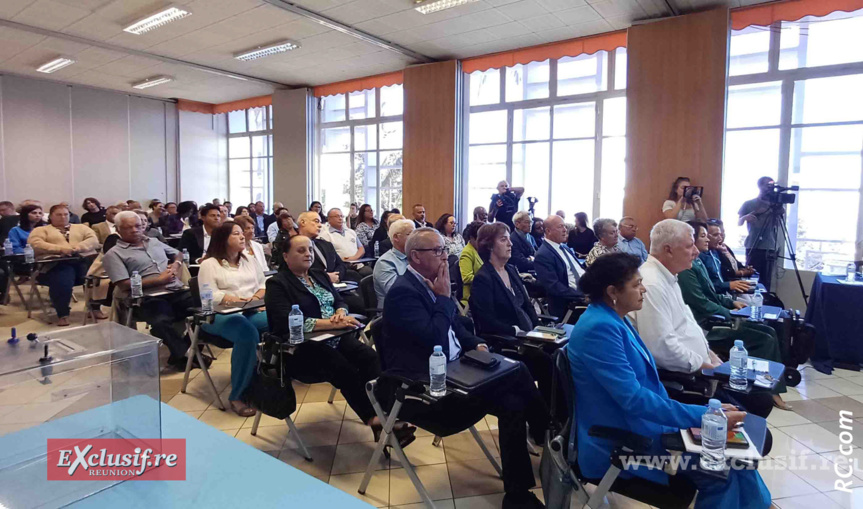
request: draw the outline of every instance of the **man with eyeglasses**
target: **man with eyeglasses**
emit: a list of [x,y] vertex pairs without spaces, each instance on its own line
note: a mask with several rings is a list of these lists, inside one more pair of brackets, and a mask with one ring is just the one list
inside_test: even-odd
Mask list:
[[[420,379],[428,377],[428,360],[435,346],[441,346],[448,362],[457,361],[465,351],[474,349],[488,351],[488,347],[458,320],[455,304],[452,298],[446,250],[442,236],[432,228],[419,228],[407,237],[405,252],[409,264],[406,272],[398,278],[386,295],[383,316],[383,327],[387,348],[381,350],[383,363],[387,368]],[[530,434],[537,443],[542,443],[548,420],[548,410],[527,368],[521,362],[518,369],[495,381],[490,389],[471,393],[467,398],[445,397],[433,404],[404,405],[401,416],[408,421],[420,414],[441,420],[444,426],[460,422],[461,417],[478,411],[497,416],[499,421],[501,454],[505,495],[502,507],[544,507],[530,491],[535,483],[526,443],[527,433],[526,422],[530,422]]]
[[363,277],[373,274],[371,268],[362,264],[354,264],[352,262],[361,258],[365,255],[365,250],[355,231],[345,227],[345,223],[344,216],[341,210],[337,208],[333,208],[328,211],[327,217],[328,225],[324,226],[320,234],[321,238],[331,243],[334,247],[340,258],[358,272]]
[[625,216],[619,221],[619,237],[617,246],[620,251],[637,256],[641,259],[641,263],[646,261],[648,257],[648,252],[644,244],[640,239],[636,237],[638,227],[633,217]]

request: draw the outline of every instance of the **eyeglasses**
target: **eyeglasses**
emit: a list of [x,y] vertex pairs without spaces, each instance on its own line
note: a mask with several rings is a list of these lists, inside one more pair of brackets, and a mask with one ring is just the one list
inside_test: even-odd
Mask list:
[[444,253],[445,249],[444,247],[435,247],[435,248],[413,249],[413,251],[421,251],[419,252],[429,251],[433,253],[433,255],[439,257]]

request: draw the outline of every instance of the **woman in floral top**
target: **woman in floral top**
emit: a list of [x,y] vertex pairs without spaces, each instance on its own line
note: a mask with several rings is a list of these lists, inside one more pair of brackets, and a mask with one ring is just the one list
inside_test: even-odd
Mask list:
[[435,228],[440,232],[444,239],[445,248],[448,256],[460,256],[461,253],[465,246],[465,241],[459,232],[458,234],[456,220],[452,214],[445,213],[439,218],[435,224]]
[[[281,271],[267,282],[265,299],[271,334],[287,339],[289,335],[288,317],[293,305],[297,305],[304,316],[304,332],[306,336],[321,331],[332,331],[333,337],[325,341],[306,341],[298,345],[292,354],[284,357],[285,370],[294,379],[307,383],[326,381],[340,389],[348,404],[365,424],[370,426],[377,441],[383,426],[377,417],[365,392],[365,383],[378,377],[381,372],[379,357],[373,349],[359,341],[357,331],[362,325],[356,319],[348,315],[347,306],[339,293],[335,290],[326,273],[311,269],[314,251],[309,237],[299,235],[287,238],[283,258],[288,270]],[[413,441],[416,428],[400,422],[394,431],[403,446]]]
[[379,223],[374,217],[374,213],[372,207],[368,204],[363,204],[359,210],[357,222],[355,230],[357,237],[362,244],[367,247],[367,252],[372,252],[374,246],[370,245],[375,231],[377,228]]

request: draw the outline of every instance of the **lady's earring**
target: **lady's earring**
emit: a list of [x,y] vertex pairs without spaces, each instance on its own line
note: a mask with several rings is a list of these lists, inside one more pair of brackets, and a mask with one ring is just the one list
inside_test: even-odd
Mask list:
[[613,299],[613,307],[616,307],[617,300],[615,299]]

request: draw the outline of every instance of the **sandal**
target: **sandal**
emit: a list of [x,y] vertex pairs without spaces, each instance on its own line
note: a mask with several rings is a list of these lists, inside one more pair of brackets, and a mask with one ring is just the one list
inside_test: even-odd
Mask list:
[[[416,438],[415,433],[417,428],[402,421],[401,421],[394,424],[393,433],[398,440],[400,446],[404,448],[411,444]],[[379,442],[383,429],[382,425],[371,425],[375,442]],[[391,458],[388,449],[390,446],[388,444],[384,449],[384,454],[387,459]]]
[[774,395],[773,400],[773,406],[782,410],[788,411],[792,411],[793,407],[782,400],[781,396],[777,395]]
[[232,400],[229,402],[231,408],[233,412],[242,417],[250,417],[256,415],[257,410],[251,406],[247,405],[240,401]]

